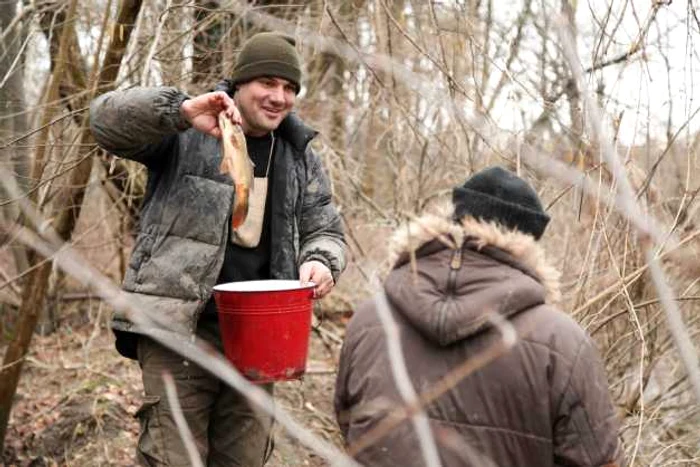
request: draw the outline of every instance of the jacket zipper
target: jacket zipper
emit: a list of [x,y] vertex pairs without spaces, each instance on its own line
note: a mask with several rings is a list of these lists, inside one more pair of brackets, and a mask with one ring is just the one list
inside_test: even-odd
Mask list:
[[445,326],[446,317],[444,311],[447,305],[448,301],[452,299],[455,291],[457,271],[461,268],[462,262],[462,246],[454,250],[450,262],[450,270],[448,276],[446,291],[446,295],[439,309],[438,314],[439,321],[438,322],[438,335],[442,336]]

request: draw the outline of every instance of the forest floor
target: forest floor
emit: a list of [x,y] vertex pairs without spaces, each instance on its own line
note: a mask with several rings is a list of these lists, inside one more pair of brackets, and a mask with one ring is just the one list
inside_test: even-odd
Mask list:
[[[137,363],[120,357],[114,349],[112,334],[99,316],[95,324],[65,325],[49,336],[35,336],[23,373],[13,408],[1,465],[8,466],[121,466],[136,465],[134,452],[139,428],[134,416],[141,399],[141,381]],[[324,439],[338,446],[341,441],[332,410],[332,403],[336,361],[340,345],[339,326],[326,320],[312,335],[306,377],[301,381],[278,383],[275,390],[277,403],[288,410],[295,419]],[[275,450],[268,467],[305,466],[322,466],[327,464],[289,436],[279,425],[275,427]]]

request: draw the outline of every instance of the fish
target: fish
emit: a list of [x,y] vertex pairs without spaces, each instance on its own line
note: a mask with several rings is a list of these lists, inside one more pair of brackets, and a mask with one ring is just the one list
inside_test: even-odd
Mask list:
[[222,134],[221,141],[221,154],[220,173],[229,175],[233,181],[235,194],[231,220],[232,229],[238,229],[244,222],[248,214],[249,196],[253,188],[254,178],[254,165],[248,154],[245,137],[241,125],[234,123],[223,111],[218,114],[218,123]]

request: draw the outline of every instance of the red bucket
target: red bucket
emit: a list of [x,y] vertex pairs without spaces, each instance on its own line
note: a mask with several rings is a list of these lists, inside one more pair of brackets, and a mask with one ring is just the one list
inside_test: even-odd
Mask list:
[[287,280],[263,280],[226,283],[214,286],[214,292],[225,356],[238,370],[250,380],[259,383],[299,379],[305,372],[312,313],[313,284],[301,285],[299,281]]

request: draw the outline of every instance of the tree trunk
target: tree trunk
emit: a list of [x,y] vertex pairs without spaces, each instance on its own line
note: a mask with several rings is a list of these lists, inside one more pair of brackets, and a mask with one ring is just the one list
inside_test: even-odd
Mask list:
[[[88,76],[83,57],[77,44],[77,33],[73,27],[68,33],[68,46],[66,51],[69,55],[67,63],[68,71],[64,74],[69,77],[59,88],[61,99],[66,99],[68,108],[83,108],[89,105],[90,96],[110,88],[119,71],[122,57],[126,52],[126,38],[133,32],[134,22],[125,15],[134,8],[141,9],[132,2],[128,2],[122,10],[126,22],[118,26],[113,26],[112,40],[114,44],[108,48],[106,58],[101,69],[102,76],[97,89],[88,90]],[[106,192],[115,203],[125,194],[132,192],[130,198],[134,197],[133,190],[130,186],[129,161],[103,156],[100,161],[109,178],[104,181]],[[63,26],[67,24],[65,9],[46,9],[39,22],[52,51],[51,69],[55,69],[56,55]],[[139,209],[138,203],[131,203],[123,208],[127,232],[137,217]],[[73,119],[76,125],[83,126],[82,115],[77,113]],[[75,93],[75,97],[68,93],[69,90]]]
[[[17,332],[6,350],[0,372],[0,440],[2,444],[0,452],[3,451],[5,437],[13,400],[23,365],[39,315],[38,311],[41,306],[51,270],[51,262],[45,262],[28,275],[22,296],[22,302],[20,307]],[[53,105],[59,84],[62,80],[63,66],[68,39],[67,28],[61,33],[57,64],[54,70],[47,92],[47,102],[42,121],[48,123],[56,112]],[[39,144],[36,151],[31,175],[34,180],[39,180],[43,171],[43,144]],[[77,4],[77,0],[73,0],[71,4],[68,19],[73,17]],[[48,141],[48,126],[42,125],[45,129],[40,136],[40,140]],[[36,191],[29,195],[32,200],[36,199]],[[31,255],[31,260],[36,260],[36,255]]]
[[[23,59],[19,55],[26,36],[23,24],[18,24],[16,29],[8,34],[0,45],[0,80],[5,80],[4,86],[0,86],[0,130],[0,142],[8,142],[26,132],[26,126],[23,77]],[[5,161],[9,164],[10,171],[17,175],[16,182],[22,191],[26,191],[27,185],[26,181],[29,174],[29,167],[24,148],[10,147],[0,150],[0,160]],[[15,15],[17,4],[16,0],[11,0],[0,8],[0,30],[5,34]],[[26,250],[18,245],[12,245],[12,250],[16,273],[26,270],[28,266]],[[0,208],[0,219],[4,219],[8,225],[12,225],[19,220],[20,215],[18,207],[14,202]],[[8,194],[0,187],[0,199],[8,199]],[[5,245],[10,239],[0,234],[0,244]]]
[[[27,285],[24,289],[20,311],[20,323],[17,335],[7,348],[0,374],[0,444],[4,444],[13,398],[16,391],[24,359],[28,351],[38,315],[37,311],[45,298],[52,262],[46,262],[33,271],[28,277]],[[87,182],[92,168],[92,157],[83,157],[89,153],[94,145],[88,125],[88,117],[87,112],[83,118],[78,153],[83,160],[71,173],[63,198],[63,208],[53,224],[58,235],[65,240],[70,239],[80,212]],[[118,73],[119,67],[132,31],[134,22],[141,8],[141,0],[123,0],[118,11],[118,15],[111,32],[111,41],[99,74],[88,97],[92,97],[97,89],[107,89],[113,86]],[[73,26],[64,29],[61,35],[59,53],[49,90],[48,104],[54,101],[63,72],[63,67]],[[74,18],[77,0],[73,0],[67,18]],[[53,113],[53,105],[47,105],[44,117],[50,117]],[[0,445],[0,453],[4,446]],[[37,167],[38,173],[42,167]]]
[[216,0],[195,0],[194,18],[196,31],[193,41],[194,50],[192,80],[193,84],[200,84],[208,87],[222,75],[223,58],[220,44],[224,28],[221,20],[212,20],[212,16],[216,13],[220,3]]
[[[328,137],[336,151],[345,152],[346,136],[345,119],[347,115],[347,99],[343,91],[344,77],[347,66],[342,57],[330,52],[313,53],[308,65],[307,88],[305,102],[315,102],[315,108],[308,109],[312,114],[315,110],[315,119],[325,121],[321,124],[321,128],[328,128]],[[348,18],[357,13],[352,2],[340,2],[336,15],[342,20]],[[342,36],[333,25],[322,29],[323,34],[331,37],[337,41],[342,41]],[[323,16],[323,6],[322,1],[315,2],[316,16]],[[323,105],[318,105],[319,101]]]
[[[584,155],[583,146],[583,136],[584,130],[583,113],[580,89],[574,76],[571,76],[565,90],[568,101],[571,124],[571,132],[570,136],[575,151],[577,163],[582,163]],[[575,3],[570,0],[562,0],[562,12],[570,27],[571,37],[571,47],[577,49],[577,32]]]
[[[367,143],[374,150],[366,152],[371,157],[366,157],[362,180],[362,187],[365,194],[382,205],[389,203],[395,208],[399,205],[397,186],[400,182],[399,173],[405,161],[400,161],[395,155],[393,140],[395,136],[394,130],[397,100],[392,97],[398,92],[398,85],[392,73],[376,70],[370,88],[370,110],[368,122]],[[392,18],[399,23],[403,23],[404,0],[394,0],[385,4],[376,5],[375,18],[376,44],[377,52],[392,58],[400,55],[395,49],[399,49],[399,35],[392,24]],[[391,174],[391,184],[387,183],[387,174]]]
[[[380,166],[385,164],[384,158],[386,154],[383,149],[387,138],[387,123],[381,112],[387,107],[385,96],[389,74],[379,70],[375,70],[369,88],[369,114],[366,125],[366,141],[365,146],[372,149],[365,152],[361,183],[362,192],[369,198],[384,198],[383,194],[389,199],[389,194],[376,192],[377,184],[388,187],[385,177],[389,173],[380,171]],[[388,55],[388,27],[386,15],[381,5],[376,5],[374,26],[376,37],[376,49],[379,54]]]

